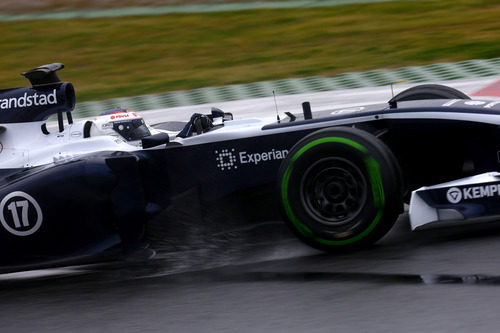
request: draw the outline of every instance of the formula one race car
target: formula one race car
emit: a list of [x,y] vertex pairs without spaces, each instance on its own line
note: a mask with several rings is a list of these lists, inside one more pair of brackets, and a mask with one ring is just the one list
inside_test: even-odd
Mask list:
[[[214,216],[226,216],[228,211],[241,211],[249,222],[275,219],[279,213],[291,230],[304,242],[316,248],[330,252],[366,247],[383,236],[403,211],[403,204],[408,201],[412,229],[431,225],[496,219],[500,214],[500,148],[500,101],[476,101],[454,89],[439,85],[422,85],[405,90],[384,104],[312,113],[308,103],[304,103],[302,115],[288,114],[287,119],[270,122],[254,119],[234,120],[231,114],[214,108],[209,115],[195,114],[177,131],[169,130],[169,122],[151,128],[134,112],[117,109],[90,120],[74,122],[71,115],[76,100],[72,83],[59,81],[56,72],[63,64],[50,64],[23,73],[33,86],[0,90],[0,170],[2,177],[0,189],[0,263],[5,266],[98,254],[120,246],[125,252],[140,248],[148,221],[163,212],[172,210],[188,196],[191,204]],[[46,120],[52,114],[57,114],[58,130],[51,132],[47,129]],[[266,209],[254,209],[265,205]]]

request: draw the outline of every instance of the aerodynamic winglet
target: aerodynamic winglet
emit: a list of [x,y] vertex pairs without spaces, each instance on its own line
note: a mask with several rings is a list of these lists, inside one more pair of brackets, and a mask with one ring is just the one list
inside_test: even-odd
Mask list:
[[57,71],[64,68],[64,64],[60,63],[53,63],[51,64],[46,64],[30,70],[26,72],[20,74],[24,76],[30,81],[33,86],[38,85],[61,82],[55,71]]

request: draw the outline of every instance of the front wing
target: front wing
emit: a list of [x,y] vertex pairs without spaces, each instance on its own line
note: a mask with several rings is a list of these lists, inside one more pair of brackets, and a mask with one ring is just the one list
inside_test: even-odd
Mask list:
[[431,186],[422,187],[412,192],[409,210],[409,217],[412,230],[419,229],[430,226],[442,226],[459,223],[488,221],[498,219],[500,220],[500,172],[490,172],[445,183]]

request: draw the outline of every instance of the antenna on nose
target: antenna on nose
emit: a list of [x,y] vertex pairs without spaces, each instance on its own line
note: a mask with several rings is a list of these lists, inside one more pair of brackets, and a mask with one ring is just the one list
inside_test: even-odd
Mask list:
[[275,92],[273,89],[272,93],[273,92],[274,101],[276,110],[277,118],[277,122],[280,123],[280,119],[277,105]]

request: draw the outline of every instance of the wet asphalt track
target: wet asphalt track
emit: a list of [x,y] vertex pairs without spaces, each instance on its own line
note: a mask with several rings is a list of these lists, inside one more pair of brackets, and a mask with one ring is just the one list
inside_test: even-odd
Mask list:
[[151,261],[108,264],[0,275],[0,332],[286,332],[497,332],[500,325],[500,223],[471,227],[410,232],[407,217],[403,216],[387,236],[371,249],[338,255],[324,255],[301,244],[278,222],[248,227],[242,226],[226,232],[209,235],[207,242],[199,241],[195,247],[181,247],[174,251],[159,250],[159,254]]
[[[81,267],[70,274],[21,279],[4,275],[0,283],[0,332],[285,332],[496,332],[500,323],[500,225],[485,225],[480,228],[431,231],[409,233],[406,218],[401,218],[393,230],[372,249],[354,253],[327,256],[309,249],[297,241],[279,224],[273,225],[273,240],[263,239],[240,247],[236,244],[227,244],[229,253],[206,250],[162,254],[147,263],[127,263]],[[250,231],[244,230],[242,237]]]

